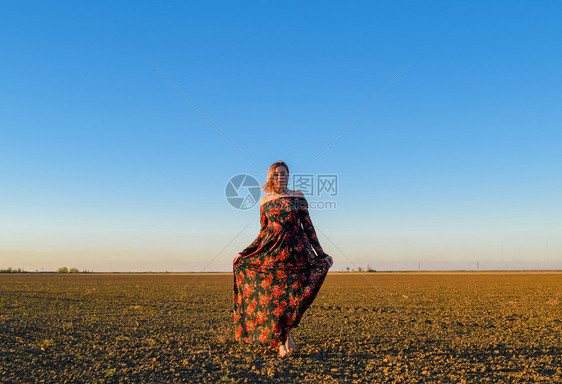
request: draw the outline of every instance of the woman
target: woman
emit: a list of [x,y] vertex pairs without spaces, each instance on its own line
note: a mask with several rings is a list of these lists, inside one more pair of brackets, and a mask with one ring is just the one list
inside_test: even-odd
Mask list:
[[260,202],[260,217],[261,229],[257,238],[245,249],[234,258],[234,306],[235,338],[248,343],[267,344],[279,347],[279,357],[287,357],[295,348],[294,341],[290,333],[290,329],[297,327],[304,312],[314,300],[333,261],[321,248],[309,215],[307,202],[302,192],[287,190],[289,168],[282,160],[270,165],[266,183],[262,188],[268,195],[263,197]]

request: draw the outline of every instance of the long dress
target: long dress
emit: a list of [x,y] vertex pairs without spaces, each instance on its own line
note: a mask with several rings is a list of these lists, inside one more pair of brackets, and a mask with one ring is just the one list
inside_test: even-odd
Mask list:
[[288,331],[298,325],[304,312],[314,300],[330,267],[323,259],[326,255],[320,245],[310,218],[306,198],[298,196],[284,196],[274,200],[270,200],[261,205],[260,210],[261,229],[256,239],[240,253],[241,257],[234,265],[234,307],[235,339],[248,343],[278,346],[286,339]]

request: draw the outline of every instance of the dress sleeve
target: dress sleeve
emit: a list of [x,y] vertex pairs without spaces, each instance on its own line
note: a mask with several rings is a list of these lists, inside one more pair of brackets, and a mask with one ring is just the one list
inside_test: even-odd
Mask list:
[[262,204],[260,207],[260,220],[261,228],[259,233],[256,239],[246,248],[241,252],[239,253],[242,257],[247,255],[255,251],[259,246],[264,236],[266,228],[267,228],[268,220],[264,209]]
[[316,252],[316,253],[319,258],[323,258],[327,255],[323,250],[319,242],[314,228],[308,211],[308,204],[304,198],[299,205],[299,214],[302,226],[308,238],[310,243]]

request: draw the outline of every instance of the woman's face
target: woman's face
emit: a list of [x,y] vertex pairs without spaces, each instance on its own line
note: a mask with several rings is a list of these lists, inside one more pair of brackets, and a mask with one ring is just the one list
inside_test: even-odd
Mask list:
[[273,179],[275,187],[277,190],[286,188],[288,182],[288,178],[289,174],[284,166],[277,166],[273,172]]

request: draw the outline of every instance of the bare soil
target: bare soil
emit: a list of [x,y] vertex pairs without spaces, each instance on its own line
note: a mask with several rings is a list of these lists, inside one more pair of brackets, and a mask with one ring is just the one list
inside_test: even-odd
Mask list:
[[562,273],[409,273],[329,274],[316,300],[293,333],[298,350],[288,359],[277,359],[277,349],[234,342],[232,323],[232,274],[132,274],[0,274],[0,381],[21,383],[122,383],[185,383],[336,382],[371,383],[476,383],[480,382],[543,383],[562,382]]

